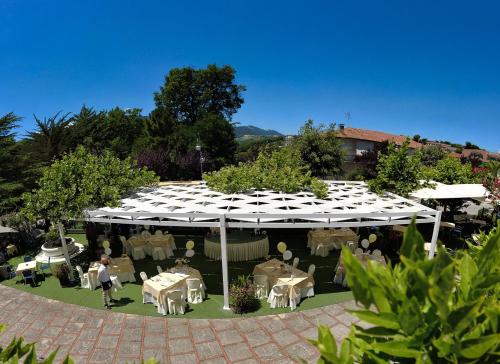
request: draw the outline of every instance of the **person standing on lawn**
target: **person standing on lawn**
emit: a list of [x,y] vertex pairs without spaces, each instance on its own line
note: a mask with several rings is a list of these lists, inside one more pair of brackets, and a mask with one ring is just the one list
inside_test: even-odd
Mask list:
[[111,287],[112,289],[112,284],[108,269],[109,261],[109,257],[106,255],[101,255],[101,263],[98,269],[98,273],[97,278],[101,285],[103,301],[104,305],[107,309],[111,309],[110,302],[117,302],[112,298]]

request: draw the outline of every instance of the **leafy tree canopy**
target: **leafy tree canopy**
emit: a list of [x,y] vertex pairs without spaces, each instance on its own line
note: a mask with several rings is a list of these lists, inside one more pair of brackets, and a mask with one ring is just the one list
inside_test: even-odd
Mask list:
[[121,160],[107,152],[101,155],[94,155],[80,145],[73,153],[66,154],[60,159],[53,162],[51,166],[45,169],[41,178],[38,182],[38,188],[32,193],[24,193],[25,206],[22,211],[31,218],[47,218],[53,221],[58,221],[81,217],[84,209],[93,207],[112,206],[118,206],[121,196],[136,188],[155,184],[158,179],[153,172],[137,168],[129,158]]
[[421,161],[424,166],[434,166],[447,155],[447,152],[443,149],[436,145],[425,145],[421,150]]
[[378,175],[373,179],[368,181],[368,185],[371,190],[377,193],[381,193],[388,191],[406,197],[413,191],[420,187],[421,169],[420,152],[416,151],[414,154],[410,154],[409,145],[409,138],[399,148],[391,141],[388,146],[387,154],[380,154],[376,169]]
[[230,120],[232,115],[240,108],[244,101],[241,94],[246,88],[242,85],[235,84],[235,75],[236,71],[230,66],[227,65],[220,67],[213,64],[208,65],[206,69],[195,69],[190,67],[178,68],[172,69],[166,77],[164,85],[160,87],[160,90],[154,94],[154,97],[157,108],[162,108],[180,122],[185,122],[189,124],[193,124],[207,114],[214,114]]
[[446,184],[459,184],[474,183],[478,182],[477,175],[474,174],[470,163],[463,164],[457,159],[447,155],[446,157],[438,161],[434,167],[423,167],[423,176],[427,179]]
[[342,174],[342,165],[344,153],[341,142],[336,136],[336,131],[335,124],[326,127],[322,124],[315,128],[313,120],[309,120],[301,127],[298,137],[294,139],[293,145],[298,148],[300,154],[302,159],[309,167],[313,176],[321,178],[335,178]]
[[220,171],[203,174],[208,186],[214,190],[226,193],[237,193],[246,192],[252,189],[268,189],[290,193],[306,190],[310,190],[319,198],[326,198],[328,193],[327,185],[323,182],[311,176],[311,173],[308,167],[301,158],[297,149],[290,147],[285,147],[271,151],[262,151],[255,162],[242,163],[238,166],[223,167]]

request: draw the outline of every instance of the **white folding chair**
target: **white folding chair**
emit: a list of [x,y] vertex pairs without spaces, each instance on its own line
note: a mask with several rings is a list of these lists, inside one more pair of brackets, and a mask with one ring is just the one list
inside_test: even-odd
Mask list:
[[189,303],[198,304],[203,302],[204,295],[205,296],[203,287],[200,279],[198,278],[189,278],[186,280],[187,286],[187,299]]
[[258,299],[263,299],[268,297],[269,292],[269,285],[267,276],[263,275],[254,275],[255,294]]
[[315,271],[316,268],[314,264],[310,264],[309,268],[308,269],[308,274],[312,276],[314,275]]
[[162,236],[163,234],[164,233],[160,230],[156,230],[155,232],[155,236]]
[[159,274],[163,273],[163,272],[162,268],[158,265],[157,266],[157,270]]
[[270,307],[273,308],[283,308],[288,306],[288,286],[286,285],[276,285],[274,286],[273,286],[269,295],[268,302],[270,303]]
[[292,263],[293,268],[297,268],[299,263],[299,257],[295,257],[293,260],[293,265]]
[[142,271],[141,270],[140,275],[141,279],[144,281],[148,280],[148,277],[146,273]]
[[153,260],[165,260],[166,258],[165,253],[163,249],[164,248],[158,247],[154,247],[152,251],[152,256]]
[[142,236],[151,236],[151,233],[147,230],[143,230],[141,233]]
[[127,251],[126,246],[127,242],[125,236],[120,235],[119,238],[122,244],[122,254],[126,254]]
[[170,314],[184,314],[185,312],[185,306],[186,304],[183,298],[182,291],[180,290],[175,290],[173,291],[168,291],[166,295],[167,300],[168,310]]
[[111,275],[110,278],[111,279],[113,292],[117,292],[118,290],[123,288],[122,284],[119,278],[115,275]]
[[84,273],[82,267],[78,265],[76,267],[77,272],[78,272],[81,283],[81,287],[91,289],[91,285],[90,285],[88,273]]

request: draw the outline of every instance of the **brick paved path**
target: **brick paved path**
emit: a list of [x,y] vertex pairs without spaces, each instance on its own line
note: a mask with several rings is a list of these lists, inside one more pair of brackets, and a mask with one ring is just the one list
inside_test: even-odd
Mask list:
[[341,339],[348,331],[348,326],[356,320],[344,310],[355,306],[350,302],[294,313],[236,319],[189,319],[139,316],[92,309],[64,303],[23,292],[0,284],[0,323],[8,324],[8,329],[0,335],[0,345],[4,347],[13,337],[22,335],[29,342],[37,342],[38,355],[43,355],[59,347],[58,363],[69,352],[76,363],[127,363],[139,362],[141,358],[156,357],[162,363],[296,363],[298,356],[314,363],[318,356],[317,351],[306,342],[306,338],[316,337],[316,325],[320,323],[330,326],[337,339]]

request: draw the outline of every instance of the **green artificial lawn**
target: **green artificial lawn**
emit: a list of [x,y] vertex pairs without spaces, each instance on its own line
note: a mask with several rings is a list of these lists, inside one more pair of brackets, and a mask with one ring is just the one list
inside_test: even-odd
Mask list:
[[[222,269],[220,261],[215,261],[203,256],[203,236],[201,230],[195,231],[169,229],[174,234],[177,247],[175,257],[162,261],[154,261],[149,257],[143,260],[134,262],[137,282],[123,284],[123,289],[114,294],[114,298],[120,301],[113,306],[113,311],[127,313],[154,316],[160,316],[153,304],[142,304],[142,282],[138,272],[145,271],[149,277],[157,274],[156,266],[160,265],[163,269],[174,266],[175,259],[184,256],[185,251],[185,244],[187,240],[194,240],[196,255],[190,259],[189,265],[197,269],[202,273],[204,281],[207,287],[207,298],[203,303],[189,306],[187,313],[181,317],[192,318],[218,318],[241,317],[223,309],[222,280]],[[272,257],[282,258],[276,250],[276,246],[279,241],[285,241],[295,257],[300,257],[299,269],[306,271],[311,263],[316,264],[316,270],[314,275],[316,297],[303,299],[296,311],[320,307],[352,299],[352,293],[341,286],[333,284],[334,270],[340,251],[334,251],[327,257],[311,256],[307,244],[307,230],[290,229],[269,231],[270,253]],[[102,309],[101,290],[92,291],[78,287],[61,288],[58,279],[50,275],[35,288],[25,284],[18,278],[3,281],[2,284],[45,297],[92,308]],[[240,275],[247,275],[251,274],[255,265],[261,263],[264,259],[254,261],[229,263],[229,275],[230,283]],[[290,312],[290,308],[276,309],[270,309],[267,301],[263,300],[261,307],[258,311],[244,315],[249,316],[275,314]],[[92,253],[88,252],[71,261],[82,266],[85,272],[88,268],[89,262],[98,258],[88,258]],[[87,245],[84,234],[67,234],[78,242]],[[15,266],[24,260],[21,256],[9,259],[9,264]],[[115,243],[110,246],[119,255],[121,248]],[[229,234],[230,240],[241,233],[237,231]]]

